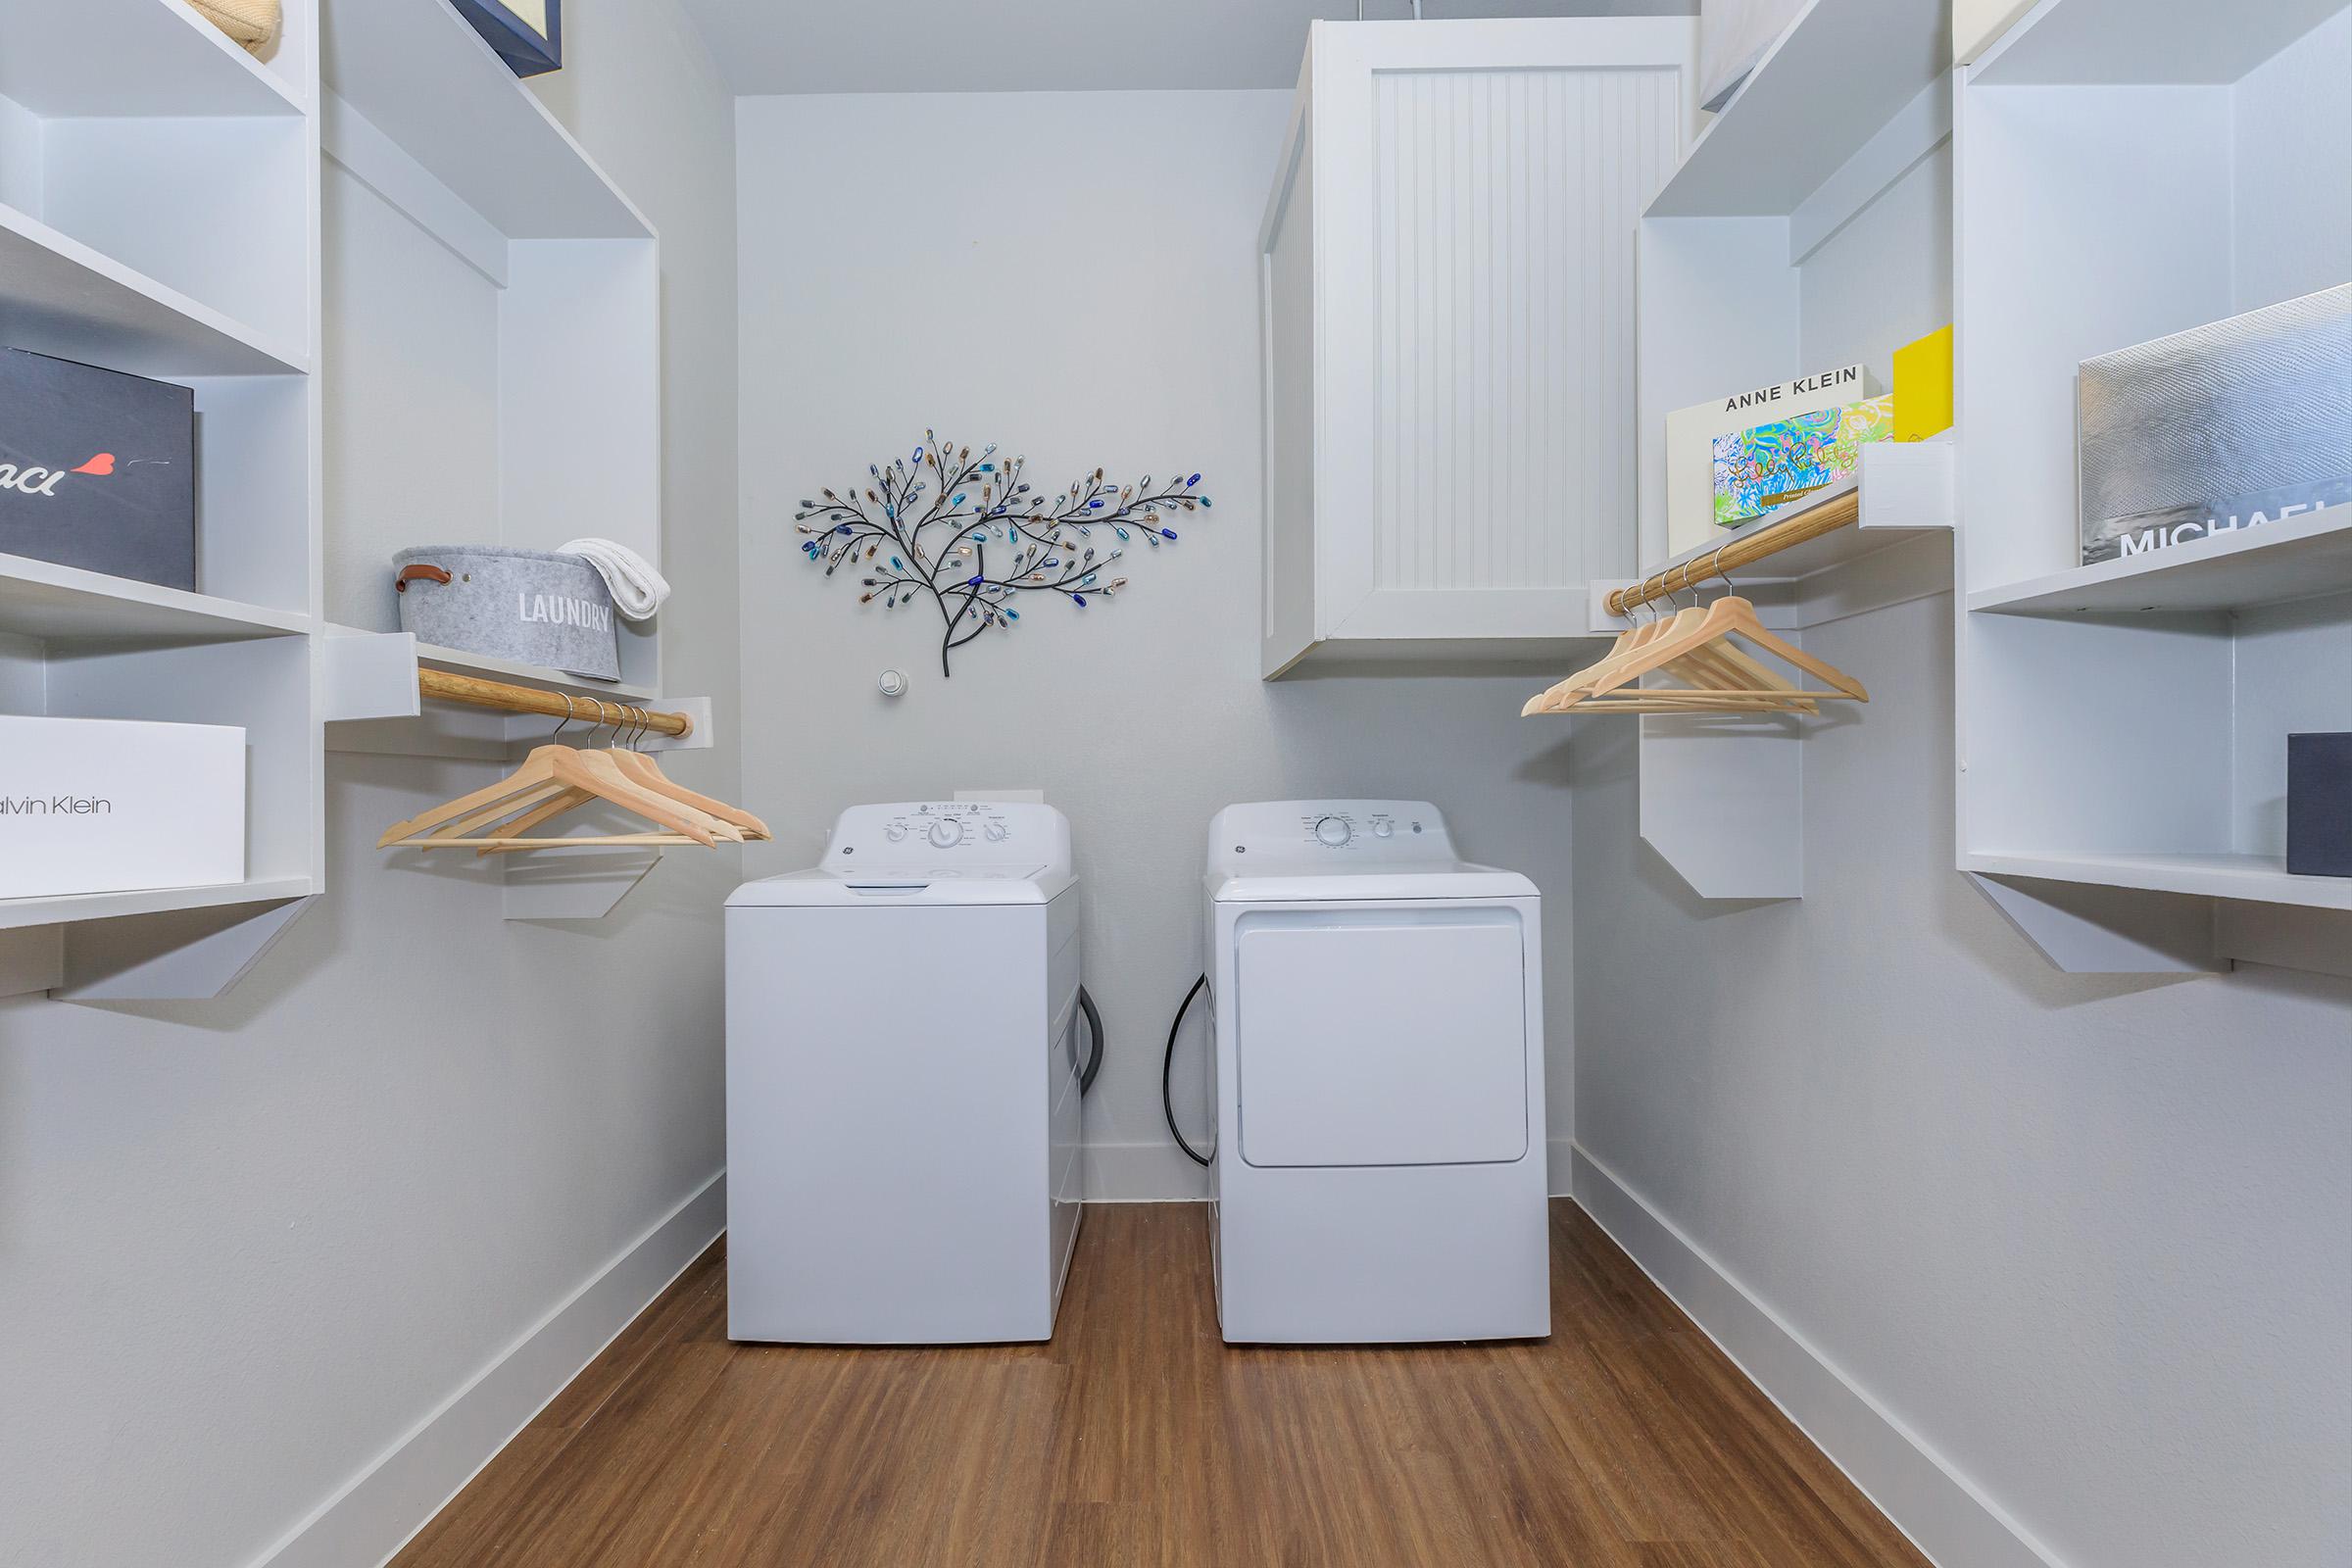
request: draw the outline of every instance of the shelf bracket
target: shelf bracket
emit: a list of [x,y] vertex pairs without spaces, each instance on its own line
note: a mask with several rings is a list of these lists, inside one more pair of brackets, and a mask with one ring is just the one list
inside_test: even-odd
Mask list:
[[73,927],[65,943],[62,980],[50,992],[58,1000],[84,1002],[210,1000],[224,994],[243,977],[316,900],[308,897],[265,906],[246,905],[177,910],[79,923]]
[[2201,897],[2027,878],[2009,879],[1969,871],[1969,879],[2029,942],[2063,972],[2077,973],[2138,974],[2205,974],[2228,971],[2230,962],[2217,954],[2212,901]]

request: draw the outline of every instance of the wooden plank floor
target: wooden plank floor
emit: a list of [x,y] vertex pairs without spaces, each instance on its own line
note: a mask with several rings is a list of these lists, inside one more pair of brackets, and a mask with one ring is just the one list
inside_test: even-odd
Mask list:
[[1201,1205],[1125,1205],[1090,1209],[1054,1341],[1046,1346],[900,1350],[738,1347],[725,1340],[723,1243],[695,1264],[395,1559],[400,1568],[738,1568],[1096,1565],[1199,1568],[1925,1568],[1925,1561],[1578,1209],[1563,1200],[1553,1210],[1553,1328],[1548,1342],[1415,1348],[1229,1349],[1218,1340]]

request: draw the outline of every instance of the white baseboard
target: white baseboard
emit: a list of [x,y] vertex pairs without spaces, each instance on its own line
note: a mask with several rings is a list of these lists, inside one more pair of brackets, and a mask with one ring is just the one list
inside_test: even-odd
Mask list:
[[253,1568],[340,1568],[386,1562],[725,1229],[725,1178],[723,1170],[607,1264],[287,1535],[254,1561]]
[[1574,1197],[1573,1178],[1574,1172],[1575,1145],[1572,1138],[1552,1138],[1547,1143],[1547,1194],[1555,1198]]
[[1585,1150],[1573,1144],[1574,1198],[1669,1297],[1928,1557],[1946,1568],[2066,1568],[2060,1559],[1721,1267],[1712,1257]]

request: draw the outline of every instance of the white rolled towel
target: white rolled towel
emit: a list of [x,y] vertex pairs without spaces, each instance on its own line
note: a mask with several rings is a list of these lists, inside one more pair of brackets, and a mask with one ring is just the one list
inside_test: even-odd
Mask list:
[[672,591],[669,583],[652,564],[626,546],[605,538],[586,538],[560,545],[558,553],[576,555],[586,560],[604,578],[619,614],[637,622],[652,617]]

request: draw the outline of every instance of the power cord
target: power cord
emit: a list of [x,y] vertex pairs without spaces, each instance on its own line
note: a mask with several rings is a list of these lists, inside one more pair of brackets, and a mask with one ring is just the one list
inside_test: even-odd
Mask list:
[[1077,1003],[1088,1023],[1092,1050],[1079,1078],[1079,1090],[1082,1097],[1090,1090],[1102,1062],[1104,1047],[1104,1033],[1101,1017],[1089,991],[1082,985],[1078,988]]
[[1169,1131],[1184,1153],[1197,1163],[1204,1167],[1210,1165],[1211,1159],[1198,1152],[1186,1139],[1178,1126],[1172,1104],[1172,1065],[1179,1030],[1193,1001],[1207,984],[1207,976],[1203,972],[1188,991],[1171,1023],[1163,1058],[1163,1077],[1162,1086],[1163,1111]]

